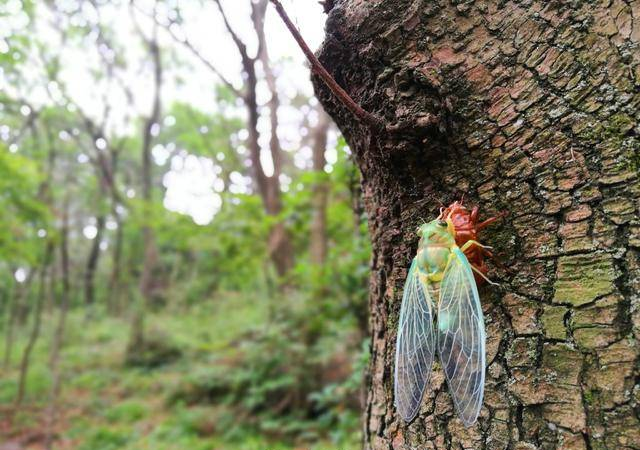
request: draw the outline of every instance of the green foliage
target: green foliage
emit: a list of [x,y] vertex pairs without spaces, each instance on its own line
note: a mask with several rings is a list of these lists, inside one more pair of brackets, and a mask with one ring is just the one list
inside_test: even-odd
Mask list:
[[135,347],[130,345],[127,349],[125,361],[127,365],[132,367],[153,368],[158,367],[173,362],[181,356],[181,351],[176,345],[172,343],[170,337],[158,330],[151,330],[144,335],[141,342],[136,342]]
[[[363,369],[366,363],[366,346],[349,357],[345,352],[344,342],[350,332],[336,328],[330,337],[310,348],[303,342],[305,329],[296,325],[306,314],[300,298],[289,298],[286,316],[282,311],[274,322],[269,321],[270,310],[265,299],[261,299],[263,308],[253,306],[250,297],[232,294],[221,297],[213,306],[188,309],[179,316],[165,313],[148,316],[148,328],[166,330],[181,349],[183,357],[153,369],[130,368],[123,364],[123,353],[128,336],[122,320],[111,318],[97,318],[88,329],[82,311],[74,311],[69,318],[70,332],[64,354],[65,390],[61,401],[71,406],[70,427],[64,434],[82,449],[133,449],[146,448],[180,450],[184,448],[290,449],[298,447],[324,449],[354,449],[359,447],[359,398]],[[50,388],[47,367],[48,348],[44,342],[34,354],[34,368],[28,387],[33,399],[46,400]],[[1,402],[10,401],[15,388],[10,382],[16,372],[12,371],[4,375],[0,386]],[[25,427],[34,426],[31,415],[21,418]],[[47,335],[52,331],[53,321],[46,321],[44,331]],[[22,345],[27,336],[21,335],[18,344]],[[296,322],[285,319],[297,316]]]
[[157,141],[179,149],[183,149],[192,154],[214,158],[220,161],[225,161],[224,168],[229,171],[240,170],[241,166],[237,152],[233,144],[233,136],[243,128],[243,123],[241,119],[217,114],[207,114],[186,104],[180,103],[174,103],[164,118],[165,125]]
[[131,438],[127,431],[116,431],[109,429],[102,428],[100,427],[91,432],[85,441],[79,446],[79,450],[117,450],[123,448]]
[[[233,89],[212,83],[204,111],[172,87],[188,84],[191,71],[183,69],[180,55],[162,37],[163,82],[158,123],[152,125],[150,178],[143,176],[144,125],[149,119],[150,49],[145,5],[129,9],[129,2],[47,2],[0,0],[0,18],[8,22],[0,47],[0,253],[0,333],[16,341],[0,378],[0,403],[13,405],[18,387],[19,364],[33,325],[40,279],[22,280],[22,274],[44,273],[43,325],[27,371],[25,404],[15,413],[16,436],[40,433],[52,391],[52,346],[64,299],[70,308],[59,359],[62,387],[56,432],[75,448],[97,450],[193,450],[218,448],[250,450],[347,449],[359,447],[360,388],[366,357],[366,303],[369,248],[365,219],[357,208],[359,176],[342,138],[328,172],[312,172],[295,163],[311,144],[314,102],[291,86],[281,93],[280,143],[283,148],[280,214],[267,214],[247,146],[246,112]],[[198,224],[177,205],[168,206],[171,176],[188,163],[206,168],[189,176],[215,180],[198,193],[218,205],[211,223]],[[327,258],[324,264],[310,264],[311,223],[320,211],[313,193],[319,185],[327,189],[326,222]],[[276,276],[269,246],[271,230],[282,223],[291,242],[295,267],[283,277]],[[268,112],[260,80],[259,130],[263,157],[269,157]],[[156,7],[160,17],[175,7],[162,0]],[[139,333],[131,333],[133,317],[145,317]],[[276,74],[283,72],[290,61],[273,62]],[[201,180],[181,180],[184,188]],[[141,194],[149,181],[150,196]],[[131,17],[140,19],[140,30]]]
[[208,235],[214,238],[208,240],[205,245],[200,244],[200,252],[208,257],[203,263],[202,269],[208,274],[216,287],[224,291],[231,290],[258,290],[263,288],[265,280],[264,273],[267,262],[266,255],[267,250],[266,246],[269,230],[271,225],[264,212],[260,200],[256,196],[242,195],[233,195],[239,202],[235,205],[227,195],[222,208],[211,225]]
[[133,423],[142,419],[148,415],[148,409],[146,405],[134,400],[135,401],[126,401],[109,408],[105,413],[105,417],[109,422],[116,423]]
[[37,259],[39,244],[37,233],[39,229],[46,229],[49,218],[47,206],[37,198],[37,191],[42,180],[42,176],[35,162],[20,155],[11,153],[0,143],[0,208],[3,212],[0,218],[0,260],[9,260],[15,263],[25,262],[34,264]]
[[[327,327],[326,336],[311,343],[310,317],[314,310],[308,307],[303,298],[290,299],[290,305],[283,305],[280,297],[275,318],[265,328],[253,330],[234,347],[233,356],[224,358],[213,365],[190,373],[168,396],[168,404],[204,405],[217,405],[224,408],[217,418],[227,439],[236,440],[247,434],[262,433],[289,439],[297,438],[312,441],[329,436],[335,444],[343,444],[351,439],[359,419],[357,407],[363,369],[366,363],[366,351],[356,353],[357,357],[354,361],[347,361],[339,343],[351,338],[337,323]],[[339,380],[326,385],[326,380],[336,376]],[[352,374],[343,378],[342,372]],[[236,417],[244,417],[240,423]]]
[[[41,365],[33,368],[29,373],[26,382],[27,389],[26,389],[29,400],[38,401],[44,400],[49,391],[51,386],[49,372],[45,365]],[[17,382],[15,378],[0,377],[0,404],[11,404],[14,398],[17,387]]]

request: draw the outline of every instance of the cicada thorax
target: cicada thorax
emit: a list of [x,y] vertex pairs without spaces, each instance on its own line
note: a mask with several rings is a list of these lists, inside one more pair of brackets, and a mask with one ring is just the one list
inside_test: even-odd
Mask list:
[[440,278],[446,266],[450,252],[449,248],[439,245],[426,245],[418,249],[418,264],[420,269],[425,276],[427,276],[428,280],[433,282],[440,281]]
[[450,252],[449,250],[440,246],[426,246],[426,248],[420,248],[417,255],[418,265],[418,274],[423,284],[429,290],[430,298],[437,300],[439,297],[439,290],[443,275]]
[[451,254],[451,250],[455,245],[455,241],[452,233],[447,223],[437,220],[435,220],[422,226],[419,231],[421,236],[416,257],[418,273],[424,285],[429,287],[431,298],[438,299],[438,289]]
[[444,271],[452,248],[455,244],[453,234],[447,222],[436,220],[425,224],[420,228],[419,233],[421,237],[418,248],[417,257],[418,267],[432,279],[431,281],[439,281],[438,275]]

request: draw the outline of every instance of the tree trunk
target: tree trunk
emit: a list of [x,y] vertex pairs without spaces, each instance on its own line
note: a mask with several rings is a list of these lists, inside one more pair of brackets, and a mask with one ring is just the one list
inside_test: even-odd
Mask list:
[[33,324],[25,347],[22,355],[19,374],[17,394],[14,403],[14,412],[17,412],[23,402],[26,391],[26,386],[32,352],[40,336],[42,320],[42,311],[46,295],[46,283],[47,271],[49,267],[49,261],[53,248],[51,240],[47,245],[45,252],[45,256],[40,271],[39,290],[36,296],[33,311]]
[[312,200],[313,206],[313,217],[310,229],[310,259],[313,264],[319,267],[324,266],[327,255],[327,225],[326,221],[327,211],[326,211],[329,193],[329,187],[324,169],[326,164],[325,152],[327,145],[328,132],[330,124],[330,119],[321,106],[316,109],[318,116],[318,122],[311,132],[313,141],[312,145],[313,155],[313,168],[316,178],[313,188]]
[[67,315],[69,306],[70,288],[69,259],[69,196],[67,195],[63,204],[62,221],[60,232],[60,261],[62,280],[62,290],[60,295],[59,310],[57,321],[52,339],[49,365],[51,373],[51,386],[49,398],[49,404],[46,411],[45,422],[45,448],[48,450],[52,449],[55,438],[55,432],[54,428],[57,420],[59,395],[62,387],[62,377],[60,365],[60,356],[63,345]]
[[[275,75],[271,66],[268,50],[268,40],[266,36],[264,27],[266,11],[268,0],[260,0],[252,3],[252,19],[259,45],[258,59],[261,63],[264,76],[271,97],[268,103],[269,111],[270,133],[269,147],[273,166],[273,174],[269,176],[264,176],[267,195],[263,197],[267,214],[277,216],[282,211],[282,195],[280,185],[280,178],[283,162],[283,153],[278,133],[279,124],[278,115],[280,103]],[[294,251],[289,234],[283,222],[277,222],[270,231],[268,249],[278,275],[282,277],[294,266]],[[253,91],[253,99],[255,103],[255,89],[257,85],[257,80],[253,79],[253,87],[248,87],[248,92]],[[246,106],[255,108],[256,113],[258,113],[257,105],[251,105],[249,101]],[[257,122],[251,125],[257,128]],[[253,59],[254,69],[256,60]],[[253,123],[253,118],[249,119]]]
[[84,276],[84,301],[87,308],[87,315],[91,315],[93,311],[95,300],[95,276],[100,256],[100,247],[106,220],[104,213],[99,213],[96,219],[96,235],[92,242],[86,265]]
[[111,314],[119,315],[121,312],[121,292],[122,288],[121,283],[121,275],[122,255],[124,231],[123,233],[124,222],[119,214],[114,211],[114,216],[116,223],[115,241],[114,244],[112,258],[112,267],[109,282],[109,295],[107,304],[108,310]]
[[[638,169],[640,85],[640,4],[636,2],[558,2],[506,1],[464,2],[408,0],[341,0],[330,11],[321,59],[335,78],[360,105],[400,131],[374,131],[360,124],[315,79],[318,95],[343,132],[363,173],[363,188],[373,246],[370,298],[372,343],[367,405],[364,417],[365,448],[607,449],[640,448],[640,423],[638,418],[640,313],[638,293],[640,286],[640,242]],[[393,393],[393,368],[397,325],[404,280],[418,241],[413,230],[422,220],[436,216],[439,206],[463,197],[468,204],[479,205],[485,217],[502,210],[510,213],[503,223],[481,233],[482,241],[494,247],[507,268],[490,270],[490,276],[502,286],[480,288],[487,331],[487,378],[484,404],[478,423],[467,430],[455,415],[441,370],[437,365],[418,417],[408,426],[395,413]]]
[[[162,66],[160,50],[155,36],[156,32],[154,27],[154,40],[149,42],[148,46],[154,63],[154,96],[151,114],[144,123],[141,157],[142,155],[142,172],[141,176],[142,192],[142,197],[144,201],[144,207],[146,211],[151,211],[153,198],[152,191],[153,168],[151,151],[153,140],[153,127],[159,123],[161,111],[160,97],[162,82]],[[140,280],[140,291],[147,305],[150,301],[153,281],[153,273],[157,260],[157,253],[154,230],[149,223],[150,219],[148,216],[142,228],[142,238],[144,251],[142,272]]]
[[141,351],[144,341],[145,317],[145,308],[150,305],[153,292],[154,276],[154,270],[158,260],[158,253],[154,230],[151,223],[153,194],[153,179],[152,146],[154,137],[153,126],[159,126],[161,111],[161,96],[163,81],[163,70],[161,50],[158,43],[158,25],[154,24],[151,38],[147,39],[140,31],[141,37],[145,42],[153,63],[153,83],[154,87],[151,111],[144,123],[141,153],[142,165],[141,183],[142,187],[142,197],[146,214],[145,222],[142,227],[141,237],[143,242],[143,263],[139,283],[141,301],[135,301],[131,325],[130,334],[125,357],[129,361],[134,360],[137,353]]
[[12,293],[13,296],[8,306],[6,327],[5,334],[5,343],[3,361],[3,367],[5,370],[9,368],[11,361],[13,351],[16,328],[18,325],[20,311],[28,311],[28,307],[23,304],[30,294],[31,284],[35,273],[35,269],[31,268],[25,281],[21,284],[15,286]]

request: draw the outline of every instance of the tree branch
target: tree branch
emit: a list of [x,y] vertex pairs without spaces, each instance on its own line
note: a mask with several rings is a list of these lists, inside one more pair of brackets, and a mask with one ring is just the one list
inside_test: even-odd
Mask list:
[[158,25],[163,28],[174,41],[183,46],[202,63],[238,98],[243,98],[244,94],[238,89],[218,70],[216,66],[203,55],[186,36],[182,38],[176,34],[174,30],[171,29],[171,25],[178,23],[172,20],[169,24],[161,23],[156,16],[145,11],[136,5],[134,5],[138,11],[150,18]]
[[221,73],[209,60],[202,55],[186,37],[182,39],[178,36],[168,27],[161,25],[174,40],[185,47],[213,73],[237,98],[242,98],[244,94],[239,90],[227,79]]
[[219,10],[224,23],[226,28],[230,34],[233,40],[241,55],[242,59],[247,61],[251,61],[255,59],[250,57],[247,52],[246,44],[240,39],[238,35],[235,31],[231,26],[229,22],[226,14],[219,0],[214,0]]
[[268,105],[270,113],[270,150],[274,168],[273,178],[275,183],[279,183],[278,179],[282,169],[282,151],[279,138],[277,133],[279,124],[278,117],[278,111],[280,104],[277,88],[276,78],[270,63],[266,37],[264,27],[266,8],[268,4],[268,0],[261,0],[257,3],[251,3],[252,7],[252,20],[258,40],[258,57],[262,65],[266,82],[271,95]]
[[382,119],[375,115],[366,111],[352,99],[348,93],[339,85],[311,50],[287,14],[279,0],[270,0],[274,6],[279,15],[305,55],[311,65],[311,70],[318,75],[340,102],[362,122],[373,128],[380,129],[384,127]]

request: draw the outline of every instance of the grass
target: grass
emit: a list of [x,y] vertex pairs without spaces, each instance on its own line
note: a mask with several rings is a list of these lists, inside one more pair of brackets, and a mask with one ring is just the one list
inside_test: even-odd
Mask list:
[[[316,438],[277,438],[278,433],[261,434],[254,429],[241,427],[243,419],[233,415],[227,405],[204,403],[188,405],[181,401],[170,401],[171,394],[188,380],[218,370],[224,371],[227,363],[237,358],[239,343],[250,342],[252,334],[267,321],[267,305],[249,301],[237,295],[227,295],[211,307],[151,314],[146,317],[146,331],[169,341],[181,350],[182,356],[171,363],[152,369],[126,367],[123,363],[130,325],[126,320],[114,318],[88,319],[78,311],[70,312],[61,363],[64,380],[60,402],[62,415],[56,426],[58,437],[54,449],[101,450],[209,450],[218,449],[233,450],[348,449],[359,448],[357,426],[350,422],[338,441],[329,439],[331,433],[315,432],[308,434]],[[40,341],[34,350],[27,386],[25,404],[15,413],[11,423],[0,417],[0,442],[30,440],[36,443],[28,449],[42,449],[38,435],[42,433],[51,382],[48,365],[49,345],[53,331],[53,316],[47,316]],[[26,340],[26,330],[21,330],[14,349],[9,369],[0,373],[0,413],[11,411],[16,389],[20,354]]]

